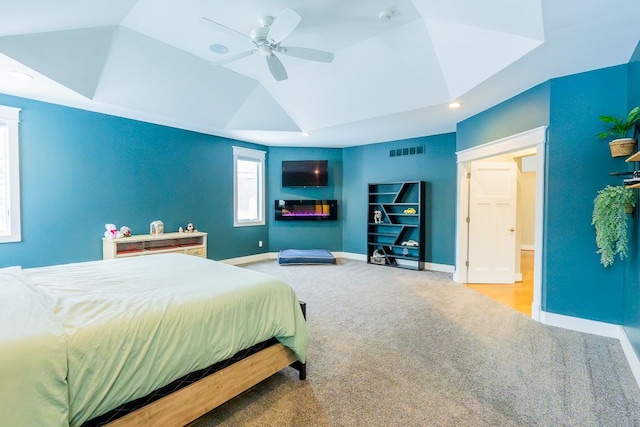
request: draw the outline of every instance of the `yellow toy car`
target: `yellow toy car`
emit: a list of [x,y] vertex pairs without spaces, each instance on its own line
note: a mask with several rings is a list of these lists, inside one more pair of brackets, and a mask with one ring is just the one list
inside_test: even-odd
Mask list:
[[417,212],[415,208],[408,208],[404,210],[404,213],[407,214],[416,214]]

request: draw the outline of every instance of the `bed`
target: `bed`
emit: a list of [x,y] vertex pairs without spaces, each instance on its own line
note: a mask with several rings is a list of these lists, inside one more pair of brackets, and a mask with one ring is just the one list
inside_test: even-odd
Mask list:
[[266,346],[250,356],[149,405],[116,420],[112,425],[182,425],[198,417],[288,365],[298,366],[303,377],[309,335],[298,299],[290,286],[268,275],[188,255],[164,254],[27,269],[13,267],[0,269],[0,394],[0,419],[12,426],[39,425],[45,419],[48,426],[81,426],[124,404],[144,397],[192,373],[220,363],[242,351],[266,342]]

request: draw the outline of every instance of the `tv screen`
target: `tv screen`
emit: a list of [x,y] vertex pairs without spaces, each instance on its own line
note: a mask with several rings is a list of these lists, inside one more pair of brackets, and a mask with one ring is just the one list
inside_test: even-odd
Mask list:
[[282,161],[282,187],[325,187],[328,183],[328,160],[301,160],[299,161]]

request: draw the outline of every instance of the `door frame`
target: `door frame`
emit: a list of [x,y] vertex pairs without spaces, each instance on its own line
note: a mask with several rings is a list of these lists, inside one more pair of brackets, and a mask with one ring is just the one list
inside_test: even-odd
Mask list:
[[530,130],[474,147],[456,152],[457,160],[456,242],[456,256],[453,280],[459,283],[467,283],[467,269],[466,264],[468,253],[469,231],[468,224],[466,220],[469,210],[469,181],[467,177],[470,163],[473,161],[530,148],[536,148],[536,181],[534,237],[534,275],[532,313],[532,319],[540,321],[542,292],[541,286],[542,274],[542,260],[544,213],[546,139],[547,131],[546,125]]

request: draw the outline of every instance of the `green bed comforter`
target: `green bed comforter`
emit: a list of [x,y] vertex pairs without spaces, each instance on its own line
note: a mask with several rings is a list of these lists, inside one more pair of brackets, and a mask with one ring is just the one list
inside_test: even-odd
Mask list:
[[76,426],[125,402],[142,396],[192,371],[200,369],[231,356],[240,350],[275,336],[304,362],[309,336],[295,293],[290,286],[268,275],[196,257],[177,254],[167,254],[113,260],[71,264],[23,270],[41,294],[51,301],[52,311],[65,333],[67,345],[69,425]]
[[68,426],[68,413],[66,339],[64,331],[52,312],[49,300],[39,292],[20,267],[0,268],[0,425],[16,427],[29,426]]

